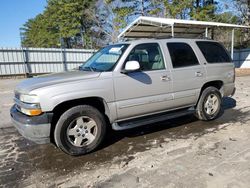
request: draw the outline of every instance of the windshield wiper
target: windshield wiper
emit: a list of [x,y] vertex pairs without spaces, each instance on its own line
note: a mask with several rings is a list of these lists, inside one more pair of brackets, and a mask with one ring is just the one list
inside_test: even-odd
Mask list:
[[85,66],[87,67],[82,67],[81,70],[90,70],[91,72],[95,72],[96,69],[95,68],[90,66]]
[[100,72],[104,72],[104,70],[99,69],[95,67],[89,66],[85,66],[87,67],[83,67],[79,70],[90,70],[92,72],[97,72],[95,71]]

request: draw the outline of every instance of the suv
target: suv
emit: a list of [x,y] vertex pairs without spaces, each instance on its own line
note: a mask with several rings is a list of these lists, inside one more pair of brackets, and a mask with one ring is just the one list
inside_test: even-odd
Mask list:
[[84,64],[74,71],[52,74],[25,80],[18,85],[15,90],[15,103],[10,112],[15,126],[23,136],[38,143],[54,142],[61,149],[69,155],[82,155],[94,150],[102,143],[107,131],[107,127],[111,125],[114,130],[121,130],[128,129],[193,113],[198,119],[207,121],[217,118],[221,108],[222,97],[233,95],[235,90],[235,77],[234,66],[228,53],[222,45],[212,40],[192,39],[144,39],[110,45],[97,52]]

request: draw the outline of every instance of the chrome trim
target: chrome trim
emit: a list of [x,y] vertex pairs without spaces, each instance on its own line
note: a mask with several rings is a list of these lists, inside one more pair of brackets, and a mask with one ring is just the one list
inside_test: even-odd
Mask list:
[[136,103],[132,104],[130,104],[119,106],[119,109],[128,108],[138,106],[150,104],[154,103],[158,103],[168,101],[173,100],[173,96],[169,96],[165,97],[161,99],[157,98],[159,99],[153,99],[149,100]]

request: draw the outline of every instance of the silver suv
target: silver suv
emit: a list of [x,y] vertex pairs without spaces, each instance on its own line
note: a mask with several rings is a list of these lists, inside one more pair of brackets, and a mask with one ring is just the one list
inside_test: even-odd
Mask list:
[[212,120],[217,117],[221,109],[221,97],[233,95],[235,90],[235,77],[234,66],[228,53],[222,45],[212,40],[192,39],[150,39],[148,40],[138,40],[110,45],[97,52],[84,64],[75,71],[52,74],[25,80],[18,85],[15,90],[15,104],[10,111],[12,119],[16,127],[23,136],[38,143],[54,142],[61,149],[69,155],[81,155],[95,150],[103,141],[107,131],[107,127],[111,125],[114,130],[123,130],[192,113],[200,120]]

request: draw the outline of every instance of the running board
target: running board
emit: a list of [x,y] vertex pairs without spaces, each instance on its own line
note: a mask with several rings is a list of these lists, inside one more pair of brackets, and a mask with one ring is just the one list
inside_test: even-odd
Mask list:
[[154,115],[145,116],[145,117],[136,118],[131,120],[127,120],[119,122],[116,122],[112,124],[112,129],[117,131],[130,129],[145,125],[163,121],[179,117],[183,116],[188,115],[194,114],[195,110],[193,107],[191,108],[185,109],[162,113]]

